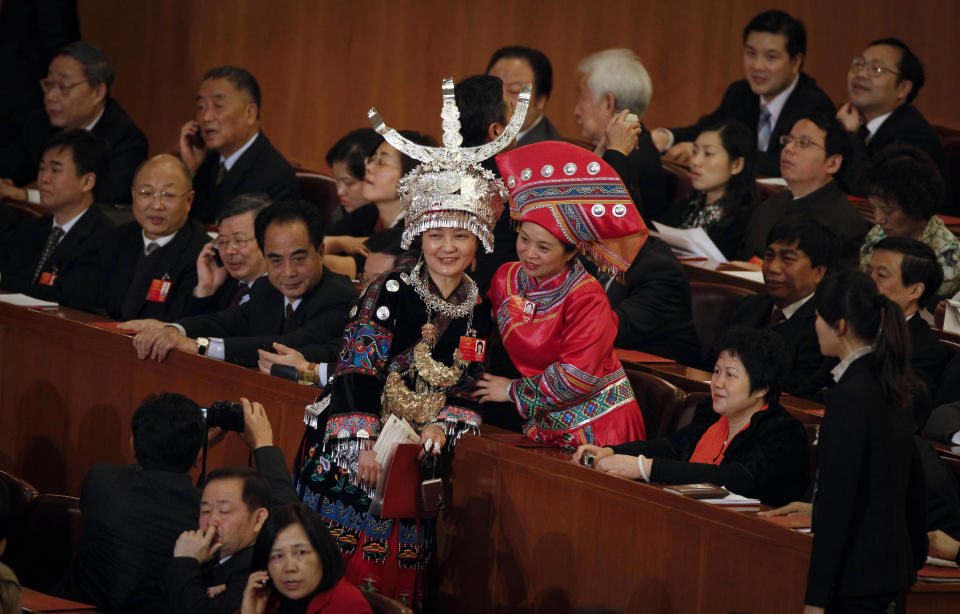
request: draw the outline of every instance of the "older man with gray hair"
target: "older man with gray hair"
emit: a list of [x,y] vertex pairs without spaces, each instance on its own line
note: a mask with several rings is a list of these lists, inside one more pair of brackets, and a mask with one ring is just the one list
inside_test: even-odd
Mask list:
[[648,222],[666,205],[665,178],[659,155],[649,133],[639,120],[649,104],[653,89],[649,75],[637,55],[629,49],[609,49],[592,54],[581,61],[577,68],[581,75],[578,82],[579,96],[574,113],[583,135],[595,148],[595,152],[613,167],[623,179],[640,211]]

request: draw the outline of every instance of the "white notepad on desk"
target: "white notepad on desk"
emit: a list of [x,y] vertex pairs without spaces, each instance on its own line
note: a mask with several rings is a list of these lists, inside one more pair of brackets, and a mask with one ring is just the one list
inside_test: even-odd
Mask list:
[[653,221],[654,229],[651,234],[666,242],[678,257],[701,257],[723,263],[728,261],[703,228],[680,229],[659,223]]
[[745,279],[758,283],[762,285],[764,282],[762,271],[748,271],[746,270],[736,271],[727,270],[719,272],[723,274]]
[[34,307],[55,308],[59,307],[59,303],[34,298],[24,294],[12,293],[14,294],[0,294],[0,302],[25,307]]

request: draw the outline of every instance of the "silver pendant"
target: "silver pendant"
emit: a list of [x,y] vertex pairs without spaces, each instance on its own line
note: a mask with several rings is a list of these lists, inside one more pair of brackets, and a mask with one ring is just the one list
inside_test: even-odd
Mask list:
[[389,279],[385,285],[385,289],[389,292],[397,292],[399,289],[399,283],[393,279]]
[[386,320],[390,315],[390,309],[386,306],[382,306],[377,309],[376,314],[377,318],[381,320]]

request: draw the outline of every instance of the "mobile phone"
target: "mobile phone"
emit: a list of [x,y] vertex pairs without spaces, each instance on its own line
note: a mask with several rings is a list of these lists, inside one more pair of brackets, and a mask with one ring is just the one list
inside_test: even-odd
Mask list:
[[213,258],[216,265],[216,266],[221,268],[224,267],[224,264],[218,250],[214,247],[214,254]]
[[205,141],[202,135],[202,130],[198,128],[196,132],[190,134],[189,133],[187,137],[192,147],[196,148],[201,150],[206,148]]

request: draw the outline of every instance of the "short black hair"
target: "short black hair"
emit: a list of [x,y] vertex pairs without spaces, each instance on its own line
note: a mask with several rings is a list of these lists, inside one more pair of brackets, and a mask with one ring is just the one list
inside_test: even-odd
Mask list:
[[918,301],[919,308],[935,307],[935,300],[936,294],[943,281],[943,270],[933,249],[924,243],[915,239],[903,237],[885,237],[874,246],[874,254],[878,249],[902,254],[901,271],[901,283],[906,286],[918,283],[924,284],[924,291]]
[[328,151],[325,158],[328,167],[332,167],[335,162],[344,162],[355,179],[362,180],[365,174],[365,163],[384,139],[372,128],[361,128],[348,133],[337,141]]
[[95,87],[101,83],[105,84],[108,96],[115,77],[115,70],[109,58],[101,48],[86,41],[75,41],[62,47],[57,51],[56,56],[67,56],[73,58],[81,64],[85,79],[91,87]]
[[322,517],[316,511],[306,508],[302,503],[292,503],[272,510],[258,535],[251,558],[251,571],[267,570],[271,550],[278,534],[289,525],[298,524],[303,528],[320,561],[324,573],[316,590],[320,592],[328,590],[337,584],[345,573],[346,564]]
[[784,217],[773,226],[767,235],[766,246],[776,243],[797,244],[797,249],[802,250],[810,260],[813,268],[824,266],[828,272],[834,269],[837,263],[841,248],[841,241],[837,234],[819,219],[805,216],[800,214],[795,214]]
[[906,100],[907,104],[911,103],[917,96],[925,81],[925,71],[920,60],[901,39],[893,37],[875,39],[868,46],[884,45],[896,48],[902,53],[897,66],[898,73],[897,84],[906,79],[912,82],[911,90],[908,94]]
[[197,403],[185,396],[174,393],[149,394],[134,413],[131,423],[134,441],[134,446],[138,464],[145,469],[152,469],[179,472],[187,472],[195,461],[204,439],[206,426],[201,408]]
[[257,213],[263,209],[271,205],[271,200],[269,195],[265,193],[244,193],[236,196],[226,203],[218,213],[216,220],[217,225],[221,224],[224,219],[250,212]]
[[507,122],[506,115],[507,106],[503,96],[503,83],[500,78],[489,75],[473,75],[460,81],[454,88],[456,103],[460,113],[461,134],[463,138],[462,146],[467,147],[479,146],[487,142],[490,125],[495,122],[505,126]]
[[243,480],[242,499],[248,510],[253,512],[260,508],[270,508],[272,500],[272,492],[270,484],[264,476],[250,467],[233,466],[215,469],[208,474],[205,482],[204,488],[212,482],[217,480],[238,479]]
[[70,149],[78,178],[86,173],[93,173],[96,178],[93,194],[95,198],[100,195],[101,187],[106,181],[106,177],[109,167],[110,147],[107,141],[98,135],[84,129],[74,129],[56,132],[46,143],[43,150],[44,153],[53,149]]
[[748,23],[743,32],[743,43],[746,43],[748,36],[751,32],[759,32],[784,35],[787,39],[786,50],[791,58],[795,57],[798,53],[805,54],[807,41],[805,27],[802,21],[781,10],[770,10],[757,15]]
[[900,207],[906,215],[918,220],[928,220],[939,208],[944,196],[945,187],[943,179],[936,165],[925,151],[913,146],[900,144],[892,144],[875,153],[869,165],[863,172],[861,182],[867,195]]
[[534,97],[543,96],[549,97],[552,91],[552,66],[548,58],[542,51],[525,46],[515,45],[500,48],[494,52],[486,68],[485,73],[489,73],[492,68],[500,59],[508,58],[519,58],[527,61],[531,68],[534,75]]
[[289,201],[276,203],[261,210],[255,220],[255,234],[258,245],[265,252],[264,238],[267,229],[272,223],[285,224],[300,221],[306,226],[311,244],[319,251],[322,245],[324,237],[324,222],[323,217],[316,205],[306,201]]
[[257,107],[257,116],[259,120],[262,104],[261,91],[258,82],[251,73],[244,69],[235,66],[225,65],[208,70],[202,77],[201,82],[216,79],[226,79],[235,88],[239,91],[247,94]]
[[765,396],[766,402],[776,402],[780,399],[781,385],[787,371],[787,349],[780,335],[769,329],[759,329],[743,326],[732,326],[723,332],[716,346],[717,356],[724,350],[742,362],[750,381],[750,392],[763,389],[768,390]]
[[402,228],[398,227],[391,227],[375,233],[369,236],[363,243],[370,253],[379,253],[397,256],[403,254],[405,250],[401,247],[402,232]]
[[837,155],[841,156],[842,161],[841,166],[834,176],[840,176],[844,165],[851,159],[852,149],[847,131],[835,116],[825,114],[817,112],[810,112],[802,115],[797,121],[808,120],[825,132],[825,142],[824,146],[826,157]]

